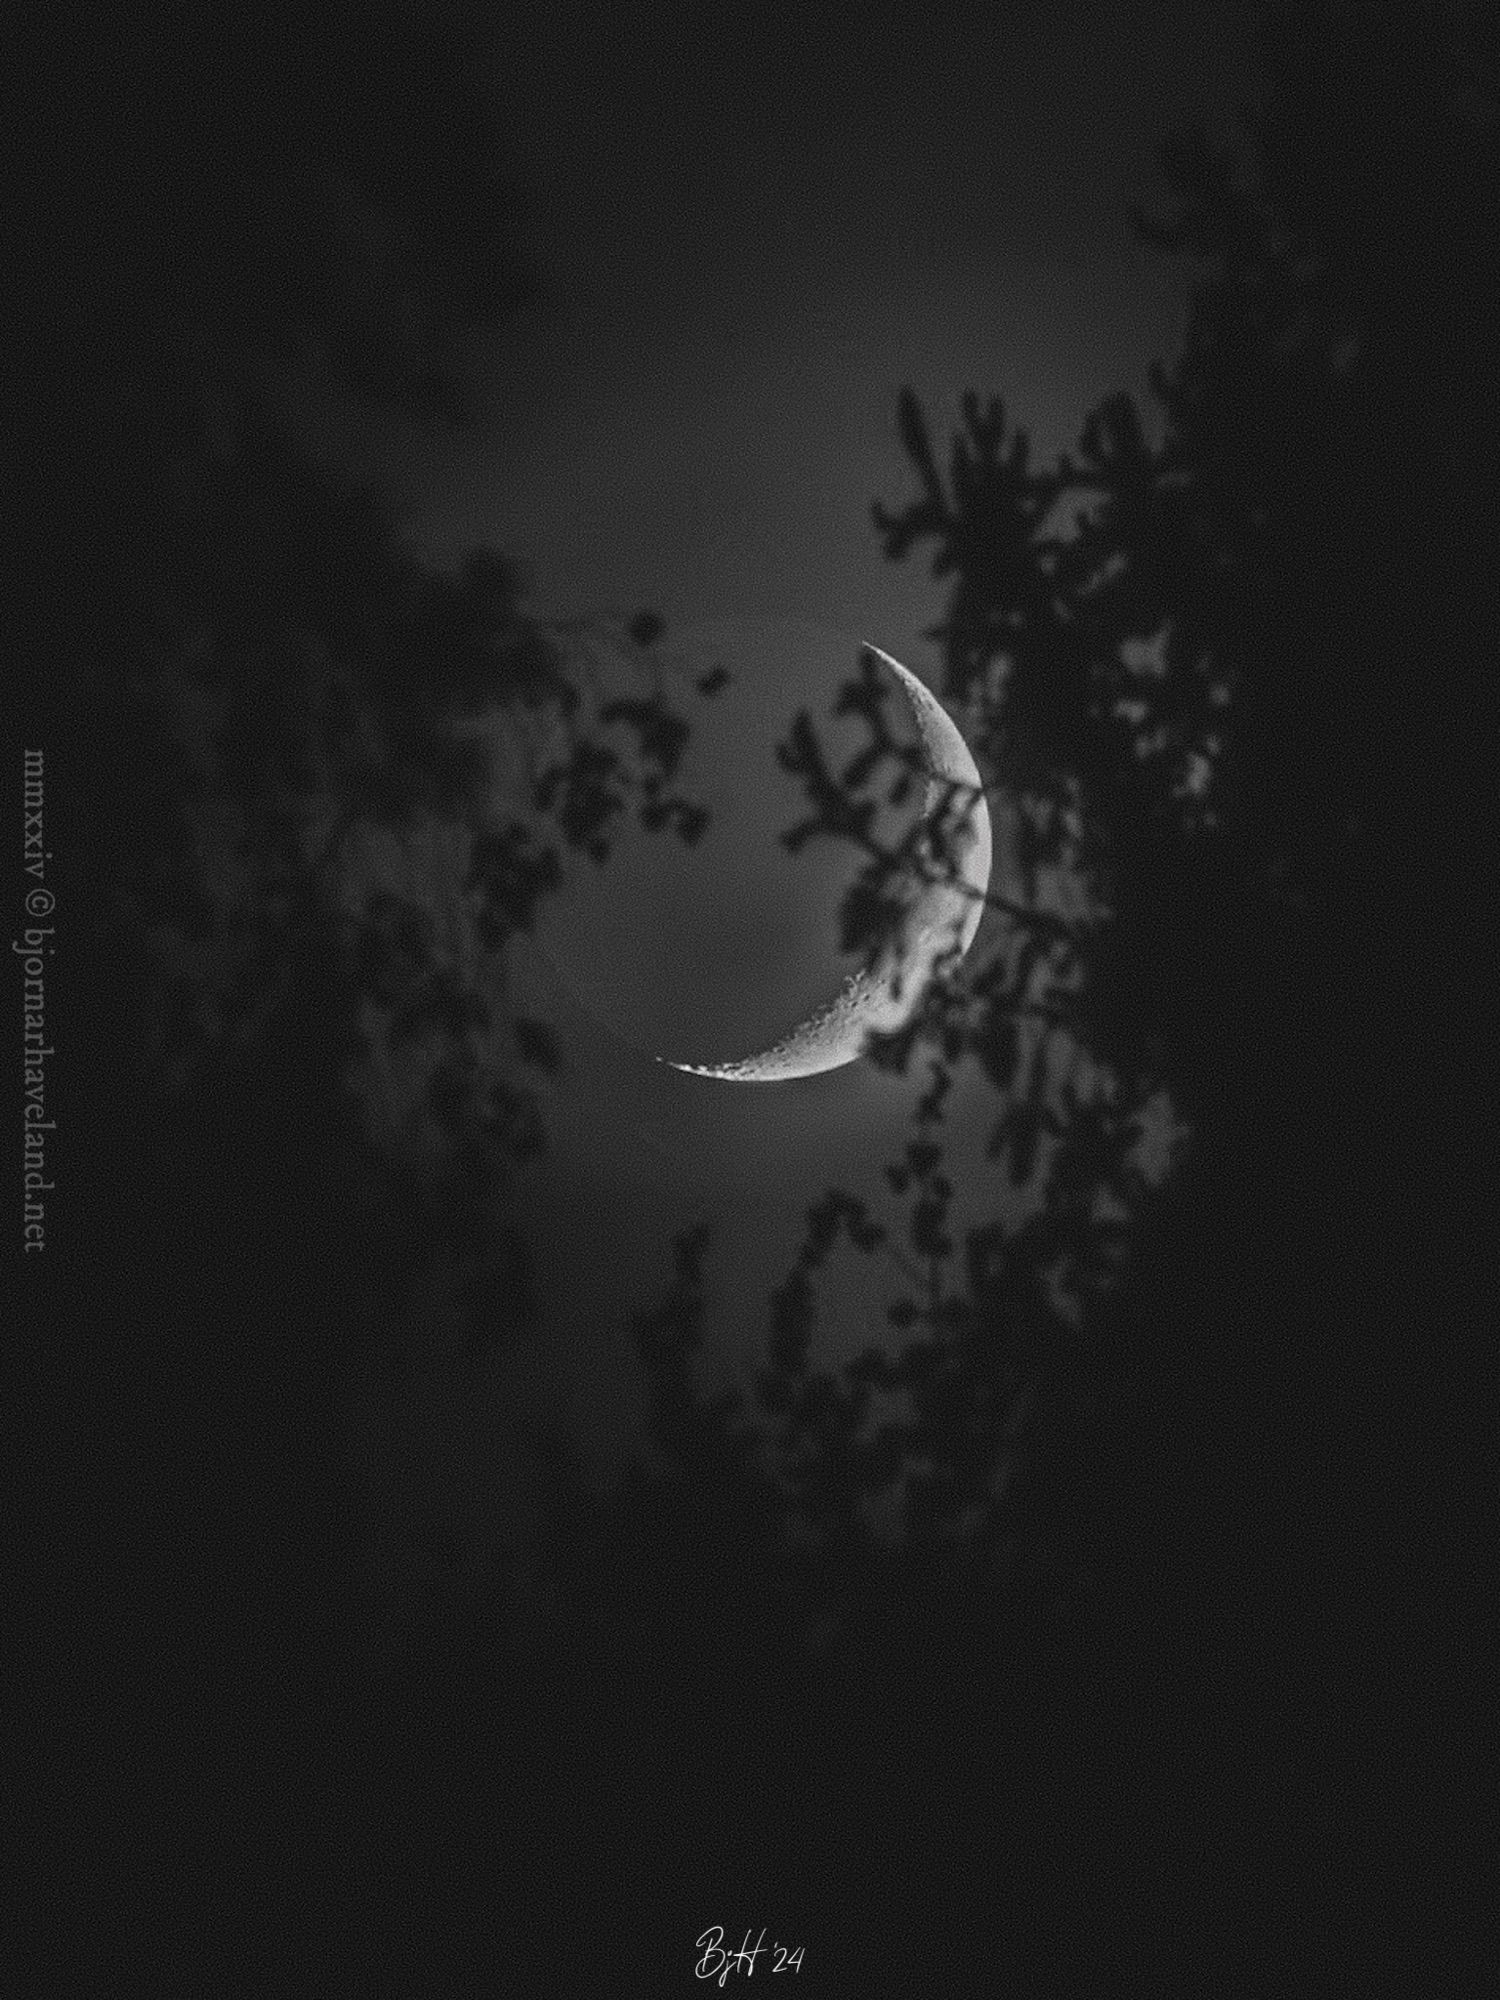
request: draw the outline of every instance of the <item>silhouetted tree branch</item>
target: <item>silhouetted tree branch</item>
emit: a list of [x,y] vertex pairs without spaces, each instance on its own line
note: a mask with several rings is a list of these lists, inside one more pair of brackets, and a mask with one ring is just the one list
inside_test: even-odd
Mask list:
[[[1106,398],[1053,470],[1036,473],[997,404],[967,398],[945,480],[915,396],[902,392],[897,420],[918,493],[874,521],[895,560],[925,546],[951,593],[941,624],[944,686],[995,789],[1017,801],[1021,872],[1031,891],[1063,863],[1085,885],[1087,920],[1041,925],[1027,904],[1007,908],[1012,948],[958,969],[874,1059],[931,1066],[918,1133],[938,1132],[956,1066],[972,1056],[1000,1098],[996,1140],[1023,1181],[1049,1142],[1036,1218],[957,1241],[946,1225],[946,1179],[924,1135],[891,1173],[908,1225],[854,1216],[837,1189],[811,1211],[802,1256],[776,1294],[761,1406],[790,1460],[798,1508],[834,1539],[856,1536],[864,1498],[905,1477],[910,1526],[924,1536],[987,1508],[976,1549],[1014,1548],[1015,1485],[994,1505],[1005,1406],[1027,1395],[1023,1354],[1091,1416],[1078,1429],[1046,1393],[1031,1485],[1065,1513],[1115,1506],[1083,1568],[1133,1577],[1135,1630],[1202,1615],[1296,1684],[1294,1624],[1276,1569],[1312,1578],[1351,1634],[1359,1621],[1335,1568],[1301,1541],[1322,1450],[1356,1486],[1345,1438],[1395,1421],[1353,1377],[1385,1283],[1413,1299],[1398,1258],[1418,1227],[1403,1221],[1392,1149],[1421,1154],[1418,1071],[1428,1079],[1436,913],[1418,856],[1467,763],[1460,739],[1493,623],[1483,548],[1496,496],[1477,476],[1496,424],[1478,349],[1495,257],[1494,67],[1480,62],[1472,9],[1270,7],[1262,34],[1264,88],[1243,153],[1185,137],[1165,154],[1179,211],[1144,232],[1199,267],[1183,352],[1151,373],[1159,442],[1128,395]],[[811,813],[786,838],[847,841],[867,862],[846,914],[846,942],[878,942],[908,853],[880,847],[873,808],[911,795],[868,674],[839,703],[869,725],[870,743],[837,772],[801,716],[781,758],[805,782]],[[831,1234],[847,1225],[856,1251],[903,1258],[892,1313],[919,1338],[896,1360],[878,1342],[838,1379],[816,1367],[817,1289]],[[1249,1640],[1207,1526],[1218,1503],[1255,1513],[1259,1493],[1270,1541],[1254,1572],[1268,1630]],[[1158,1195],[1147,1190],[1136,1151],[1143,1106],[1164,1085],[1192,1128],[1191,1169]],[[1045,1042],[1088,1053],[1043,1082],[1024,1023],[1039,1001]],[[1052,938],[1069,959],[1043,998],[1019,968]],[[1176,1602],[1143,1584],[1153,1536],[1171,1550]],[[908,1398],[902,1414],[882,1423],[872,1397],[889,1386]],[[1430,300],[1454,298],[1452,335],[1437,336]],[[1113,1501],[1087,1469],[1090,1452],[1112,1467]],[[1300,1420],[1282,1411],[1280,1377],[1296,1381]]]

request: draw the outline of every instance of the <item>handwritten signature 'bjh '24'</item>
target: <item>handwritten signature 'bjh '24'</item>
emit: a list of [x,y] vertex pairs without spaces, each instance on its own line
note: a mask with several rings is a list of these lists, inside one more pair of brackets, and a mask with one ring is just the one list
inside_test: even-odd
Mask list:
[[[764,1950],[764,1927],[754,1947],[750,1947],[748,1929],[743,1944],[737,1951],[723,1949],[724,1929],[720,1926],[705,1931],[695,1943],[704,1953],[694,1968],[698,1978],[716,1978],[720,1988],[724,1985],[730,1971],[745,1971],[748,1977],[753,1975],[756,1959]],[[770,1970],[777,1973],[790,1969],[800,1973],[804,1948],[800,1945],[793,1950],[773,1942]]]

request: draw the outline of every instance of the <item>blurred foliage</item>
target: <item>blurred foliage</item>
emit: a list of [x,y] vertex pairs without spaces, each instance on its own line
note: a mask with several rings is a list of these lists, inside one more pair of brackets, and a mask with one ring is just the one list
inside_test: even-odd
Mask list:
[[603,860],[622,814],[697,839],[705,816],[672,785],[686,731],[650,612],[616,635],[531,616],[519,567],[499,550],[475,548],[449,573],[418,560],[375,495],[326,471],[284,410],[289,371],[309,370],[351,401],[425,422],[463,420],[462,337],[523,299],[531,279],[508,192],[503,133],[489,74],[504,55],[499,26],[464,8],[443,24],[387,4],[297,26],[194,8],[168,44],[143,23],[107,22],[81,44],[74,78],[80,148],[59,171],[58,199],[79,199],[80,227],[56,242],[81,256],[58,301],[58,331],[84,347],[73,421],[84,443],[85,601],[96,660],[85,690],[93,728],[88,795],[112,948],[122,968],[122,1067],[202,1108],[285,1052],[294,1099],[314,1074],[331,1082],[325,1121],[345,1146],[334,1188],[415,1174],[437,1231],[466,1208],[449,1181],[502,1183],[544,1140],[534,1081],[556,1056],[541,1028],[504,1034],[503,952],[576,851]]
[[[1445,1093],[1436,1044],[1469,1053],[1454,939],[1434,892],[1463,878],[1483,693],[1493,672],[1495,67],[1478,9],[1321,3],[1266,10],[1260,99],[1241,155],[1183,137],[1165,155],[1176,208],[1141,231],[1198,269],[1182,352],[1154,373],[1151,411],[1111,395],[1054,467],[1037,468],[999,401],[968,397],[944,468],[912,391],[896,408],[916,496],[873,517],[893,561],[922,550],[945,587],[940,682],[994,794],[1016,804],[1016,882],[995,883],[980,941],[873,1059],[924,1079],[885,1213],[828,1189],[773,1299],[754,1413],[694,1388],[708,1311],[708,1237],[680,1239],[663,1303],[635,1326],[660,1462],[600,1500],[557,1464],[553,1609],[538,1620],[532,1711],[546,1788],[593,1809],[600,1755],[631,1725],[645,1799],[666,1756],[718,1773],[710,1730],[741,1710],[813,1761],[783,1778],[844,1799],[840,1828],[910,1822],[915,1806],[1051,1757],[1027,1827],[1096,1825],[1079,1770],[1107,1751],[1162,1811],[1192,1793],[1193,1847],[1250,1856],[1276,1821],[1248,1781],[1271,1741],[1309,1780],[1293,1808],[1315,1830],[1418,1822],[1379,1793],[1419,1769],[1451,1813],[1464,1777],[1421,1682],[1410,1582],[1471,1602],[1470,1487],[1488,1409],[1458,1314],[1435,1303],[1459,1225],[1423,1182]],[[406,551],[374,500],[315,469],[276,418],[278,370],[316,363],[349,395],[425,420],[461,417],[455,341],[525,289],[475,43],[384,7],[290,41],[249,15],[197,14],[175,47],[113,29],[78,105],[74,192],[96,249],[57,324],[89,342],[73,416],[88,444],[77,578],[96,658],[79,681],[121,1095],[110,1225],[121,1241],[117,1431],[136,1396],[168,1470],[134,1478],[127,1588],[192,1603],[193,1641],[170,1666],[189,1689],[199,1646],[268,1704],[291,1655],[307,1664],[347,1506],[327,1457],[337,1360],[437,1257],[460,1265],[467,1331],[524,1320],[527,1280],[502,1195],[546,1138],[533,1086],[558,1056],[544,1024],[513,1018],[495,964],[575,853],[602,859],[624,814],[692,842],[703,812],[673,788],[688,730],[647,612],[617,635],[537,619],[513,562],[488,549],[439,574]],[[845,939],[875,943],[910,868],[940,865],[944,840],[880,847],[873,801],[910,798],[918,780],[866,662],[840,700],[870,741],[839,771],[804,715],[782,750],[810,802],[788,845],[833,838],[865,856]],[[466,1628],[463,1589],[434,1578],[424,1656],[407,1689],[422,1759],[445,1727],[468,1766],[473,1730],[510,1727],[519,1629]],[[992,1152],[1036,1203],[1020,1222],[959,1226],[943,1127],[962,1071],[995,1095]],[[846,1251],[890,1270],[889,1329],[837,1372],[818,1363],[819,1292]],[[1153,1190],[1139,1163],[1145,1107],[1165,1088],[1192,1129],[1187,1167]],[[873,1741],[893,1774],[877,1804],[835,1788]],[[871,1523],[893,1494],[907,1534],[893,1549]],[[492,810],[498,759],[516,812]],[[348,1701],[342,1655],[325,1699]]]
[[419,420],[459,421],[466,409],[454,343],[466,327],[487,323],[526,296],[533,282],[505,166],[503,123],[490,80],[504,60],[503,23],[469,8],[417,9],[385,0],[370,8],[325,8],[314,18],[189,6],[168,17],[104,17],[72,39],[63,100],[68,149],[51,180],[55,233],[33,253],[70,255],[68,318],[128,369],[148,362],[140,344],[186,355],[195,368],[195,391],[220,425],[235,421],[223,389],[263,363],[322,362],[359,400],[396,408]]
[[[544,1030],[521,1026],[509,1069],[496,1045],[506,939],[532,926],[538,900],[557,887],[570,850],[604,860],[620,814],[696,838],[705,816],[671,787],[686,731],[660,667],[628,639],[540,623],[527,614],[516,572],[496,551],[474,550],[452,574],[429,570],[403,549],[372,499],[311,470],[268,418],[245,410],[227,463],[201,453],[192,505],[150,519],[152,561],[120,630],[120,677],[100,698],[122,752],[101,815],[133,826],[137,839],[116,852],[115,910],[125,951],[150,963],[142,995],[148,1044],[169,1083],[207,1089],[216,1063],[266,1037],[280,1008],[310,1009],[307,953],[321,954],[316,1033],[341,1067],[369,1058],[383,1074],[403,1056],[426,1067],[431,1116],[450,1137],[493,1156],[534,1151],[542,1136],[524,1068],[556,1061]],[[648,684],[650,696],[600,698],[604,654],[620,679]]]

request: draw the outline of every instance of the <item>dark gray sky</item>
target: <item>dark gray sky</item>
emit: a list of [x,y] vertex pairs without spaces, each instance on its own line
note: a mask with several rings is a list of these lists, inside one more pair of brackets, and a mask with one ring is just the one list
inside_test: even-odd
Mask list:
[[485,413],[472,435],[431,441],[394,426],[358,454],[415,512],[429,547],[453,552],[481,535],[511,546],[530,563],[542,604],[559,612],[627,615],[648,603],[673,622],[736,616],[798,616],[865,633],[923,671],[918,637],[938,603],[917,567],[885,563],[869,520],[871,500],[900,501],[911,487],[894,429],[897,388],[911,382],[941,424],[966,388],[999,394],[1045,456],[1070,443],[1090,405],[1120,385],[1144,389],[1147,361],[1173,349],[1183,322],[1185,274],[1131,239],[1128,204],[1161,196],[1156,149],[1174,124],[1228,118],[1245,90],[1248,8],[1242,0],[1036,0],[934,16],[914,8],[599,6],[571,0],[539,9],[516,36],[500,76],[524,228],[539,265],[536,296],[473,354]]
[[[933,682],[937,660],[921,635],[943,606],[923,568],[884,562],[869,516],[873,499],[898,505],[913,491],[894,427],[898,389],[915,386],[942,440],[965,389],[1000,395],[1043,457],[1070,445],[1091,405],[1122,385],[1143,394],[1148,361],[1173,353],[1184,322],[1188,275],[1132,240],[1130,203],[1161,204],[1157,149],[1174,125],[1225,122],[1248,89],[1249,6],[1197,0],[1037,0],[943,29],[918,8],[601,8],[568,2],[534,10],[497,79],[508,110],[514,179],[539,278],[531,301],[470,352],[482,413],[470,433],[432,439],[401,423],[345,419],[335,447],[407,509],[419,542],[444,557],[489,540],[524,558],[541,610],[622,618],[649,605],[674,629],[703,620],[798,618],[849,637],[874,640]],[[751,1363],[764,1336],[766,1288],[783,1274],[806,1206],[834,1181],[878,1195],[880,1164],[899,1150],[914,1088],[862,1064],[796,1085],[737,1086],[678,1076],[611,1040],[535,960],[520,969],[523,996],[562,1024],[570,1065],[553,1107],[555,1155],[532,1198],[551,1357],[538,1378],[571,1406],[579,1435],[605,1454],[633,1435],[640,1391],[625,1316],[664,1285],[669,1230],[704,1215],[718,1224],[711,1297],[723,1331],[710,1375]],[[684,938],[656,935],[661,885],[643,892],[624,872],[572,905],[575,968],[617,944],[627,1027],[649,1022],[653,976],[664,1015],[679,1025]],[[772,745],[809,686],[771,661],[743,725],[708,733],[695,774],[724,797],[777,782]],[[725,837],[704,847],[707,899],[746,921],[737,977],[808,974],[783,962],[799,930],[745,890],[757,870]],[[1003,1197],[981,1137],[995,1100],[982,1089],[957,1103],[961,1201],[975,1216]],[[852,1265],[836,1276],[845,1318],[829,1360],[868,1338],[876,1278]],[[453,1383],[455,1408],[473,1407],[476,1385]],[[720,979],[712,1003],[722,1011],[735,997]]]

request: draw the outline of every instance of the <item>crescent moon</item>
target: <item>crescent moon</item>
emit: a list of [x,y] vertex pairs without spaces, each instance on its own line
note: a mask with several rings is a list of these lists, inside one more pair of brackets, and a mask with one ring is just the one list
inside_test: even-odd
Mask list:
[[905,697],[916,725],[927,782],[921,811],[924,825],[942,833],[939,848],[947,861],[937,881],[913,879],[904,886],[905,911],[895,935],[860,972],[850,977],[836,996],[763,1051],[724,1063],[698,1064],[655,1058],[675,1069],[727,1082],[770,1083],[804,1078],[848,1064],[864,1054],[871,1034],[891,1034],[911,1018],[939,958],[957,948],[959,957],[969,948],[982,917],[992,862],[991,822],[977,766],[957,726],[920,680],[883,650],[867,644],[863,649],[888,671]]

